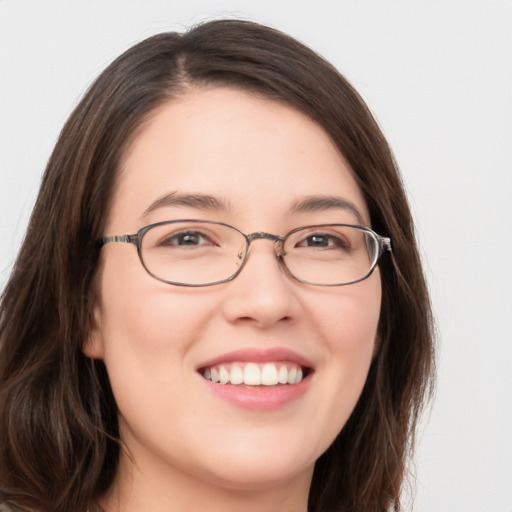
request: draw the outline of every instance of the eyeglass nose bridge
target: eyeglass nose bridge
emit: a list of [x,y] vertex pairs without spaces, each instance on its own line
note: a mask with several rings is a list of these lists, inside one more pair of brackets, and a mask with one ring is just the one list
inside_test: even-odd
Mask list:
[[267,239],[271,240],[275,242],[282,242],[283,238],[277,235],[271,234],[272,233],[260,232],[255,232],[250,234],[246,235],[247,240],[249,244],[254,240],[257,239]]
[[277,259],[282,263],[283,250],[283,246],[284,238],[280,236],[265,232],[256,232],[245,235],[247,243],[247,257],[250,250],[250,245],[253,240],[264,239],[272,240],[277,247],[276,254]]

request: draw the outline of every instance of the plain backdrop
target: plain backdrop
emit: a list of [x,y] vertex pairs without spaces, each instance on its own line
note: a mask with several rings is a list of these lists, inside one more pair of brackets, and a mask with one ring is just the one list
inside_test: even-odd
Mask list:
[[180,29],[212,17],[239,17],[267,23],[298,38],[326,57],[353,83],[375,114],[395,152],[412,205],[438,322],[439,338],[439,373],[436,400],[424,420],[415,462],[416,494],[413,509],[418,512],[512,512],[512,240],[512,0],[315,0],[212,0],[91,0],[81,2],[66,0],[0,0],[0,287],[5,284],[25,230],[44,167],[64,121],[88,85],[111,60],[134,43],[159,31]]

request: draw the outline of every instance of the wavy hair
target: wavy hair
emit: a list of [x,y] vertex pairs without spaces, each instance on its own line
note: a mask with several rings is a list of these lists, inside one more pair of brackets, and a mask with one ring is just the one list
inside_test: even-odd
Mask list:
[[94,284],[99,255],[94,241],[103,234],[103,227],[122,155],[150,114],[161,105],[185,93],[190,87],[224,86],[237,88],[291,105],[316,121],[327,132],[347,161],[368,205],[373,229],[393,240],[392,256],[381,259],[382,297],[378,347],[362,394],[346,426],[316,463],[309,498],[309,512],[400,511],[400,495],[419,414],[433,386],[434,361],[433,326],[429,297],[416,244],[413,223],[401,179],[388,144],[364,102],[346,80],[323,58],[297,41],[276,30],[250,22],[234,20],[218,20],[199,25],[184,33],[162,33],[139,43],[117,58],[94,82],[66,122],[48,164],[24,241],[0,302],[0,505],[18,511],[85,512],[94,498],[109,489],[116,473],[120,447],[116,405],[103,363],[86,358],[81,350],[91,330]]

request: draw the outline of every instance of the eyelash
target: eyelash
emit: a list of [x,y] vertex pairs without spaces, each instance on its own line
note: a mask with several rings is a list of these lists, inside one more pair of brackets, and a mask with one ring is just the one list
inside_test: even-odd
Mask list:
[[[160,246],[170,246],[181,247],[183,246],[196,247],[204,245],[215,245],[207,235],[199,231],[192,231],[188,230],[170,234],[159,243]],[[208,243],[179,243],[184,238],[188,236],[206,240]],[[174,243],[176,240],[178,243]]]
[[[333,247],[337,247],[345,249],[349,249],[350,245],[347,240],[343,239],[342,236],[325,233],[312,233],[302,239],[296,246],[301,247],[320,247],[324,248]],[[306,242],[311,239],[315,238],[315,237],[327,239],[328,242],[327,245],[302,245]],[[334,243],[328,243],[332,241]]]

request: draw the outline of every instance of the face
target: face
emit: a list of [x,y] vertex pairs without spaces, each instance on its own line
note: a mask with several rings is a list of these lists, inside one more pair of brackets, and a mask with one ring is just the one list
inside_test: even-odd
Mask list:
[[[378,269],[367,280],[347,286],[323,287],[297,282],[279,265],[272,240],[253,240],[246,265],[234,281],[208,287],[190,288],[170,285],[154,279],[144,269],[132,243],[110,243],[102,247],[94,328],[85,350],[87,356],[104,359],[119,410],[121,436],[131,455],[121,454],[121,469],[134,465],[140,478],[172,478],[193,481],[235,490],[258,489],[301,482],[309,484],[314,463],[340,432],[352,411],[364,385],[374,349],[381,301],[381,285]],[[159,108],[140,131],[124,157],[104,235],[134,233],[147,224],[176,219],[197,219],[226,222],[246,233],[261,231],[282,235],[299,226],[330,223],[369,224],[369,215],[362,195],[345,161],[322,128],[303,114],[286,105],[235,90],[222,88],[193,91]],[[302,369],[305,378],[299,383],[270,385],[220,384],[206,378],[204,374],[231,370],[236,365],[243,372],[287,372],[287,378]],[[312,207],[296,208],[312,198],[337,198],[343,201],[309,201]]]

